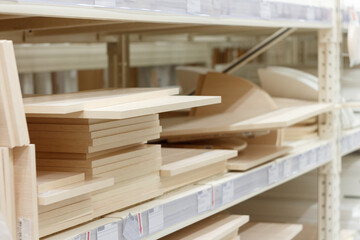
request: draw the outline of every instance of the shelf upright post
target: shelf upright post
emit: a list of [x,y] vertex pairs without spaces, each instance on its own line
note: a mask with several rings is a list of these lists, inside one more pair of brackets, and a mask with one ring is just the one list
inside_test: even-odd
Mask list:
[[129,38],[128,34],[121,34],[116,36],[117,40],[116,42],[111,42],[107,43],[108,63],[108,69],[109,87],[118,88],[123,88],[127,87],[127,83],[129,74]]
[[[340,183],[341,155],[339,143],[340,131],[341,128],[339,114],[337,109],[321,117],[319,124],[319,133],[322,138],[327,139],[332,139],[332,161],[318,170],[318,240],[335,240],[339,239],[340,227]],[[319,101],[336,104],[340,102],[340,46],[341,42],[340,19],[340,0],[333,0],[333,10],[332,27],[329,29],[318,30],[318,63],[319,85]]]

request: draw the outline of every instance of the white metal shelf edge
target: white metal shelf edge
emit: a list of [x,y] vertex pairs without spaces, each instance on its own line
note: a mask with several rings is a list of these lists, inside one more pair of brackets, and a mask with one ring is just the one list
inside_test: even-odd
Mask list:
[[236,18],[232,17],[223,18],[203,16],[188,15],[172,14],[168,14],[160,12],[153,12],[133,10],[114,9],[106,8],[97,8],[86,6],[58,6],[41,4],[37,4],[13,2],[0,2],[0,13],[5,14],[13,14],[29,16],[59,17],[83,19],[114,20],[132,21],[141,22],[175,23],[201,24],[214,25],[242,26],[265,27],[288,27],[301,28],[318,29],[331,28],[331,23],[296,21],[273,20]]

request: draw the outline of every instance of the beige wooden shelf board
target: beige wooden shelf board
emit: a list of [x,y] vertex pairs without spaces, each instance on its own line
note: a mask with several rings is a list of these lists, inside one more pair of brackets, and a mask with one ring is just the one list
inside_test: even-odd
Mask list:
[[165,112],[207,105],[220,103],[221,99],[220,97],[212,96],[171,96],[163,97],[159,96],[156,98],[145,100],[138,99],[138,100],[133,102],[120,104],[113,103],[111,106],[106,107],[86,109],[83,111],[67,114],[55,114],[49,113],[41,114],[41,112],[37,112],[36,114],[27,114],[27,116],[36,117],[47,117],[70,118],[79,118],[102,119],[123,119]]
[[111,186],[115,183],[113,178],[95,178],[93,179],[78,183],[59,188],[55,190],[44,192],[38,194],[38,201],[39,205],[47,205],[62,201],[71,198],[81,195],[96,191],[97,190]]
[[238,157],[233,158],[228,161],[228,169],[236,171],[245,171],[277,158],[282,156],[290,152],[292,148],[290,147],[279,146],[271,145],[259,145],[253,144],[255,145],[250,145],[242,152],[240,152]]
[[255,240],[259,239],[276,240],[291,240],[302,231],[302,224],[292,224],[270,223],[264,223],[250,222],[240,228],[239,233],[241,240]]
[[57,188],[62,187],[80,182],[85,180],[85,176],[84,173],[64,172],[41,171],[37,171],[37,183],[38,191],[39,193],[47,191],[50,191]]
[[283,107],[279,109],[259,116],[244,120],[238,120],[239,118],[238,114],[234,113],[224,113],[202,117],[177,117],[161,120],[161,124],[163,127],[162,138],[178,136],[193,135],[203,135],[219,133],[245,132],[251,130],[261,130],[281,128],[285,128],[307,119],[332,110],[333,108],[332,104],[320,103],[314,103],[301,101],[303,105],[299,105],[298,101],[292,104],[295,106]]
[[179,90],[176,88],[127,88],[123,89],[99,90],[55,95],[24,98],[24,105],[26,114],[64,114],[81,111],[91,108],[97,108],[143,100],[145,100],[165,96],[178,94]]
[[165,240],[191,240],[195,239],[200,240],[214,240],[225,239],[228,235],[232,235],[234,231],[237,231],[239,227],[245,224],[249,221],[249,216],[237,215],[229,215],[220,213],[220,214],[215,215],[196,223],[160,239]]
[[237,156],[237,151],[233,150],[209,150],[193,149],[171,148],[161,148],[162,152],[163,164],[160,172],[161,176],[168,176],[166,177],[174,176],[205,167],[217,163],[224,161],[233,157]]

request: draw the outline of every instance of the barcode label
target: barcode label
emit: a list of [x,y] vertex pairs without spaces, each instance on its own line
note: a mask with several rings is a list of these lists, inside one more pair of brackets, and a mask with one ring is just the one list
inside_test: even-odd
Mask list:
[[187,9],[188,13],[200,13],[201,11],[201,0],[187,0]]
[[223,205],[228,203],[232,201],[234,198],[234,182],[232,181],[228,181],[222,185],[222,203]]
[[207,211],[211,210],[212,206],[212,188],[208,188],[210,189],[201,190],[203,191],[198,192],[197,196],[198,204],[198,213],[206,212]]
[[17,230],[18,240],[32,240],[31,231],[31,220],[26,218],[18,218],[18,223]]
[[128,240],[139,240],[141,237],[139,229],[138,218],[136,214],[136,216],[132,216],[130,213],[126,219],[125,218],[125,223],[123,232],[123,236]]
[[152,234],[161,230],[164,228],[164,216],[163,205],[161,205],[149,210],[148,212],[149,226],[149,234]]
[[278,165],[277,163],[273,163],[269,168],[268,173],[268,178],[269,176],[268,180],[269,184],[272,184],[277,182],[278,181],[279,173],[278,169]]
[[97,240],[109,240],[118,239],[119,237],[119,233],[118,224],[116,221],[115,223],[111,223],[100,227],[97,229]]

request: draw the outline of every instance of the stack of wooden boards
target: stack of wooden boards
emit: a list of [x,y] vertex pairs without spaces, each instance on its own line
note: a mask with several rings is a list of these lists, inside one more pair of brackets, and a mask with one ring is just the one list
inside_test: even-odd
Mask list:
[[[332,105],[291,99],[273,98],[259,87],[247,80],[225,74],[211,72],[199,77],[196,95],[217,95],[222,97],[222,104],[192,109],[189,116],[161,118],[161,123],[164,129],[161,135],[162,139],[167,140],[166,146],[173,147],[206,148],[221,148],[238,150],[239,155],[229,161],[228,170],[245,171],[288,153],[292,148],[280,145],[284,139],[284,135],[281,129],[303,122],[285,131],[285,140],[294,140],[303,139],[309,136],[313,137],[317,135],[317,115],[329,111]],[[305,132],[305,136],[301,135]]]
[[34,146],[30,144],[20,87],[13,46],[12,41],[0,41],[0,60],[1,64],[0,69],[0,213],[4,219],[13,239],[38,239],[38,227],[36,177],[35,154]]
[[[220,102],[220,97],[186,96],[170,96],[178,93],[178,89],[169,88],[161,89],[119,89],[94,91],[48,96],[25,98],[25,108],[31,142],[36,145],[37,157],[37,171],[44,179],[38,179],[39,184],[50,186],[39,192],[40,216],[40,236],[45,236],[111,212],[157,197],[163,193],[159,174],[161,166],[161,149],[159,145],[148,145],[147,142],[159,138],[161,130],[158,113],[168,111],[201,106]],[[69,182],[69,179],[77,179],[76,182]],[[209,176],[207,172],[203,177]]]

